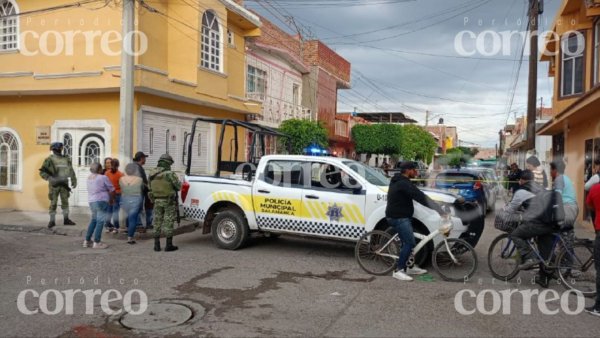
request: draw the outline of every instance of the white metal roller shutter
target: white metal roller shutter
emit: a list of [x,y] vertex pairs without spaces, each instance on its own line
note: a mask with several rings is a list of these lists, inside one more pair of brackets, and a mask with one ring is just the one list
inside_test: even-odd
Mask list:
[[[149,155],[146,164],[147,168],[156,166],[161,155],[167,152],[174,158],[173,170],[182,173],[186,170],[183,163],[185,135],[191,132],[193,117],[188,118],[155,113],[147,113],[145,112],[143,116],[143,151]],[[209,173],[209,160],[210,126],[206,123],[199,123],[197,126],[196,136],[194,140],[194,152],[192,162],[192,172],[199,173],[205,174]],[[187,145],[185,150],[187,153]]]

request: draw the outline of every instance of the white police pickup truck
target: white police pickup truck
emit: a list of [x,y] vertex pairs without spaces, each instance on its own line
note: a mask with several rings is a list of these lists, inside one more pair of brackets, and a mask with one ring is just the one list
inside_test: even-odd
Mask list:
[[[365,232],[378,228],[388,229],[385,212],[389,180],[380,173],[361,163],[338,158],[286,155],[272,155],[262,157],[251,182],[243,179],[241,174],[228,177],[186,176],[184,184],[188,186],[187,191],[181,194],[185,216],[199,221],[205,233],[211,233],[216,246],[227,249],[236,249],[242,246],[252,231],[277,234],[292,234],[355,241]],[[441,218],[437,213],[415,202],[415,229],[427,234],[440,226]],[[457,237],[467,229],[459,218],[453,217],[453,237]],[[431,194],[433,198],[440,200],[444,195]]]
[[[339,240],[356,241],[363,233],[376,229],[389,229],[385,216],[389,179],[377,171],[359,162],[342,158],[293,155],[268,155],[260,158],[256,165],[235,162],[239,170],[234,170],[231,165],[219,165],[216,176],[193,175],[188,164],[181,194],[181,200],[185,216],[199,221],[204,234],[210,233],[216,245],[221,248],[234,250],[243,247],[252,232],[270,235],[289,234]],[[442,219],[436,212],[415,202],[414,227],[417,232],[427,234],[441,226]],[[426,192],[429,196],[443,204],[454,204],[458,202],[456,196],[437,192]],[[458,237],[468,229],[460,218],[452,217],[453,229],[450,237]],[[223,175],[222,171],[235,172],[230,175]],[[221,170],[227,166],[230,170]]]

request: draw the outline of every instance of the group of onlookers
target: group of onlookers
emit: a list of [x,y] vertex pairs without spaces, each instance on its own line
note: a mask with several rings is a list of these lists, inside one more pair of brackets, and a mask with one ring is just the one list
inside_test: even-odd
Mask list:
[[[568,245],[574,241],[574,234],[573,227],[579,212],[574,185],[571,179],[565,175],[566,164],[561,158],[550,163],[550,174],[552,181],[550,187],[548,177],[543,170],[539,161],[534,155],[526,159],[526,170],[520,170],[515,162],[511,166],[511,170],[508,176],[509,184],[509,190],[512,194],[512,201],[503,209],[509,214],[516,212],[520,208],[527,208],[531,199],[545,189],[549,188],[560,193],[564,210],[564,221],[559,228],[536,222],[524,222],[511,232],[511,236],[521,255],[522,259],[521,270],[540,264],[539,260],[532,252],[527,242],[529,238],[536,237],[541,256],[546,259],[550,254],[553,238],[552,232],[560,231],[563,237]],[[586,205],[592,212],[592,221],[596,235],[594,249],[595,271],[600,270],[600,183],[600,160],[596,160],[594,164],[594,172],[592,176],[587,178],[584,191],[589,192],[585,201]],[[539,271],[539,275],[535,282],[546,288],[552,276],[551,272],[546,271],[541,264]],[[586,308],[587,312],[600,317],[600,293],[597,293],[596,301],[592,307]],[[600,276],[596,275],[596,288],[600,291]]]
[[[82,247],[90,247],[102,250],[108,246],[101,241],[103,229],[106,225],[107,232],[116,234],[120,233],[120,211],[124,211],[126,215],[127,243],[136,244],[134,237],[137,227],[139,232],[144,232],[148,229],[153,229],[154,251],[161,251],[160,238],[163,230],[166,238],[165,252],[178,250],[177,246],[173,245],[173,224],[176,218],[179,222],[177,214],[179,200],[178,195],[181,185],[178,176],[171,170],[174,160],[168,153],[161,155],[156,166],[147,177],[144,167],[148,156],[142,152],[136,152],[132,162],[125,166],[125,173],[119,171],[120,161],[115,158],[106,158],[102,165],[96,162],[90,163],[90,174],[87,181],[88,200],[91,212],[91,218]],[[56,209],[60,197],[63,216],[64,225],[76,225],[69,217],[69,205],[68,200],[72,190],[77,187],[77,178],[74,172],[70,156],[65,156],[63,142],[52,142],[50,146],[51,154],[44,161],[39,171],[41,178],[48,182],[50,203],[48,228],[51,229],[56,226]],[[156,227],[153,227],[154,207],[156,201]],[[146,222],[145,229],[141,221],[144,215]]]
[[[125,166],[124,173],[119,171],[120,161],[115,158],[106,158],[103,163],[104,169],[100,163],[93,163],[90,167],[90,175],[87,181],[88,199],[92,213],[91,219],[83,246],[88,248],[92,243],[92,235],[94,235],[93,248],[107,248],[106,244],[101,242],[102,227],[106,227],[106,232],[117,234],[121,231],[119,218],[121,210],[125,211],[126,219],[127,243],[136,244],[134,237],[136,230],[143,232],[152,228],[152,203],[148,197],[149,186],[146,174],[143,167],[147,156],[143,152],[139,152],[134,155],[133,161]],[[145,213],[146,223],[145,229],[142,223],[142,217]]]

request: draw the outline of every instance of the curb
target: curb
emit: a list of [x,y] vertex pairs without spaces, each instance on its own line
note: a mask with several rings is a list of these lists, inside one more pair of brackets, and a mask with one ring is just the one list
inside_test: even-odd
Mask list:
[[49,229],[45,226],[32,226],[14,225],[0,224],[0,230],[5,231],[21,232],[30,233],[37,233],[49,235],[54,235],[71,236],[78,237],[82,236],[85,231],[78,229],[61,229],[59,228]]
[[[52,229],[49,229],[45,226],[30,226],[18,225],[0,224],[0,231],[7,231],[31,233],[36,233],[48,235],[53,235],[77,237],[83,237],[87,231],[86,229],[71,229],[58,226]],[[196,227],[201,223],[197,222],[190,222],[177,227],[175,224],[174,232],[174,236],[195,231]],[[154,234],[150,231],[146,233],[136,233],[139,239],[152,239]],[[122,235],[126,236],[126,233],[122,233],[118,235]]]

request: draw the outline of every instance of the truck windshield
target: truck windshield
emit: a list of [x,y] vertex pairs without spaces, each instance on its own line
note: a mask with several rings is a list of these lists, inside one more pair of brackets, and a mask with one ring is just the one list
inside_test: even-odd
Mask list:
[[370,183],[377,186],[389,186],[390,181],[385,175],[378,171],[362,163],[354,161],[344,161],[343,163],[365,179]]

